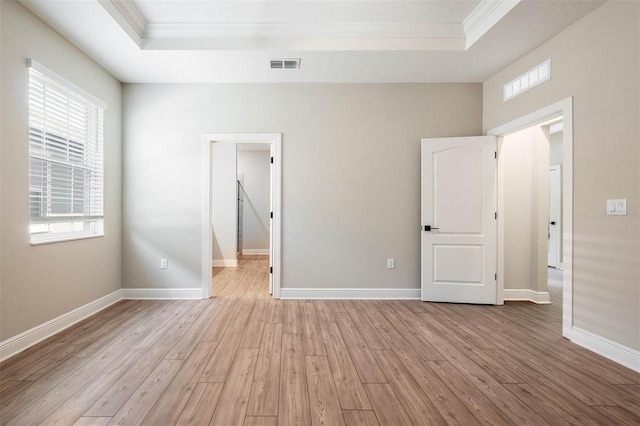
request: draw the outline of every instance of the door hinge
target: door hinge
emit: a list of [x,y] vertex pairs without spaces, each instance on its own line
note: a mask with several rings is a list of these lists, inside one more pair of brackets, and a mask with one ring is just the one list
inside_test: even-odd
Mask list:
[[274,157],[270,157],[270,163],[273,164],[274,162]]
[[498,220],[497,219],[497,212],[495,212],[494,215],[494,219]]
[[494,158],[497,159],[497,151],[495,151],[494,154]]
[[273,212],[270,212],[270,218],[273,219]]
[[497,282],[497,273],[494,274],[494,278]]
[[269,271],[271,275],[273,272],[273,267],[270,267],[270,271]]

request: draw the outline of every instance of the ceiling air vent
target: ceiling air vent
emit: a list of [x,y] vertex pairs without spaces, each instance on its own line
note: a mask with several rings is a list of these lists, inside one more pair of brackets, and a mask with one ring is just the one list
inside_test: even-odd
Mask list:
[[270,69],[300,69],[300,58],[296,59],[274,59],[270,60]]

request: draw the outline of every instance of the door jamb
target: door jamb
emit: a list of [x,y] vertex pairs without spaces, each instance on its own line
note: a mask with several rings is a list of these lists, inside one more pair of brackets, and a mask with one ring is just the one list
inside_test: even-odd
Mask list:
[[504,165],[500,160],[500,152],[503,136],[544,122],[552,118],[562,115],[563,119],[563,156],[562,181],[563,263],[563,304],[562,335],[570,340],[573,323],[572,301],[573,295],[573,119],[572,96],[562,100],[490,130],[486,134],[498,137],[498,250],[497,257],[498,261],[497,304],[504,303],[504,209]]
[[271,190],[273,217],[272,227],[273,237],[271,248],[273,289],[273,298],[280,299],[281,253],[281,144],[282,137],[281,133],[242,133],[226,134],[208,133],[203,135],[202,144],[202,214],[201,218],[202,252],[201,262],[202,266],[202,298],[207,299],[211,297],[212,281],[212,242],[211,189],[212,143],[267,143],[273,145],[274,172]]
[[[558,190],[559,195],[556,201],[558,201],[558,207],[560,211],[560,216],[557,224],[560,230],[562,230],[562,196],[563,198],[562,191],[562,171],[563,167],[559,164],[553,164],[549,166],[549,170],[558,170],[560,174],[559,175],[558,179],[560,183]],[[561,255],[561,251],[562,250],[558,249],[558,260],[557,264],[558,264],[557,268],[562,269]],[[557,244],[561,246],[560,242],[562,241],[562,234],[560,234]]]

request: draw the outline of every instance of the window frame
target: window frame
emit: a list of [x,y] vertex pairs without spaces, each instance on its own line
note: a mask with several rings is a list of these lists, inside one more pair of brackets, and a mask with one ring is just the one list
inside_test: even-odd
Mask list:
[[[28,58],[29,126],[29,185],[28,189],[29,199],[29,237],[31,245],[36,245],[100,237],[104,237],[104,114],[107,104],[33,60]],[[67,112],[55,116],[54,107]],[[51,95],[53,100],[47,103],[47,95]],[[40,170],[33,162],[41,162]],[[34,214],[34,205],[40,213]],[[83,176],[78,180],[77,175]]]

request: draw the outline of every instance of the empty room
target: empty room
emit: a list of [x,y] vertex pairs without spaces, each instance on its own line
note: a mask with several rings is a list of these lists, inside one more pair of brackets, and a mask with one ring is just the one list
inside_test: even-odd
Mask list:
[[628,0],[415,0],[409,1],[221,0],[1,0],[0,9],[0,425],[441,425],[638,425],[640,421],[640,2]]

